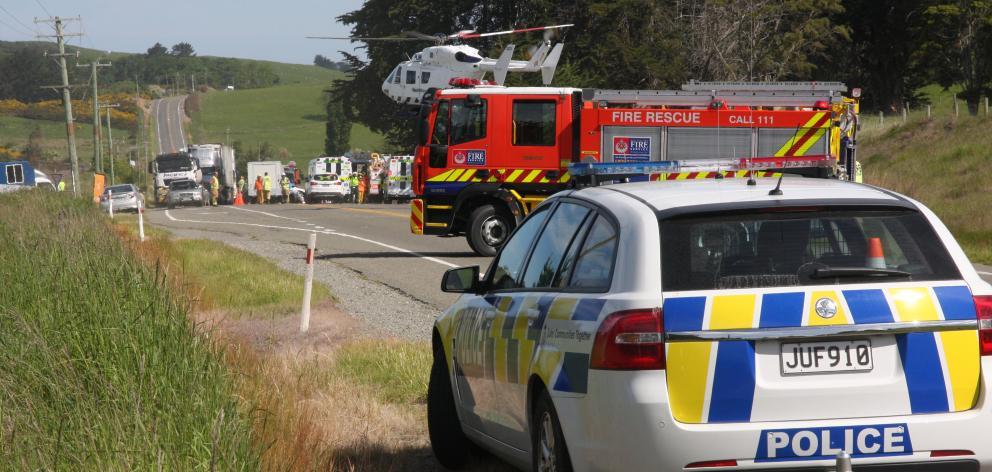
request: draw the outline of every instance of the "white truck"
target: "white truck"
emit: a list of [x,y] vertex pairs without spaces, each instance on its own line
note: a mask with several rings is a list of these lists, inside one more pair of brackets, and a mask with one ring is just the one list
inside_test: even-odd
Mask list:
[[193,180],[197,182],[202,182],[202,173],[196,160],[186,152],[159,154],[149,165],[149,173],[153,174],[156,191],[156,202],[165,204],[165,198],[168,193],[169,184],[173,181],[180,180]]
[[220,203],[232,203],[236,195],[236,166],[234,148],[220,144],[189,144],[188,149],[189,153],[197,162],[201,170],[203,185],[209,189],[210,180],[213,175],[217,175],[220,183]]
[[346,157],[318,157],[309,162],[307,172],[307,178],[305,186],[307,201],[311,203],[325,201],[325,200],[342,201],[349,199],[351,192],[350,178],[352,171],[352,164],[350,159]]
[[283,175],[283,164],[279,161],[256,161],[247,163],[247,179],[248,195],[253,203],[256,199],[255,181],[257,177],[261,177],[264,183],[265,176],[267,173],[271,183],[271,192],[270,197],[272,201],[281,201],[282,195],[280,181]]

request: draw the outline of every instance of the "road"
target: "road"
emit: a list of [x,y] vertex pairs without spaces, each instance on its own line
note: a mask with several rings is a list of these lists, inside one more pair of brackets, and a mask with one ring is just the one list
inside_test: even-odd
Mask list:
[[449,268],[479,264],[484,271],[491,258],[480,257],[471,252],[464,238],[445,238],[412,235],[409,229],[409,207],[405,205],[354,205],[346,204],[324,205],[274,204],[260,205],[183,208],[171,210],[154,209],[145,213],[150,223],[181,232],[190,230],[214,232],[279,244],[305,245],[311,232],[318,233],[316,264],[338,264],[357,272],[369,279],[386,285],[439,309],[446,308],[457,296],[440,292],[439,287],[442,274]]
[[177,152],[186,149],[186,137],[182,129],[182,123],[185,115],[182,109],[186,96],[178,96],[154,100],[151,105],[151,113],[156,123],[157,147],[157,154]]

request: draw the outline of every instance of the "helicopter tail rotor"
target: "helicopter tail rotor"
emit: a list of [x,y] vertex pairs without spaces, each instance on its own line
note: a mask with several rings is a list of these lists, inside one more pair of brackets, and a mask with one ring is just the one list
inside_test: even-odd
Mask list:
[[495,81],[497,85],[502,85],[505,81],[508,71],[509,65],[516,45],[510,44],[504,50],[499,57],[494,67],[494,71],[493,72]]
[[563,48],[563,43],[557,43],[549,54],[547,58],[541,66],[542,79],[543,85],[550,85],[553,79]]

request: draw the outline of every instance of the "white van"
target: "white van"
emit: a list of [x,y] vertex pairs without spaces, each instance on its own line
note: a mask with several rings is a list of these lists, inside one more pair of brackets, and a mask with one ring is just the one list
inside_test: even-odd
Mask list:
[[346,157],[319,157],[310,161],[308,167],[308,178],[305,186],[307,202],[312,203],[328,200],[337,201],[346,201],[351,195],[350,177],[352,165],[350,159]]

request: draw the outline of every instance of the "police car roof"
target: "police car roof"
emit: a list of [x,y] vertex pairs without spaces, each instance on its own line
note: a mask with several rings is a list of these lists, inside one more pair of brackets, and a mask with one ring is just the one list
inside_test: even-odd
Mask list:
[[782,195],[776,196],[769,195],[769,191],[776,187],[777,178],[758,178],[756,186],[748,186],[745,179],[737,178],[628,183],[583,189],[576,195],[595,200],[619,192],[648,205],[659,211],[691,206],[733,203],[787,201],[803,201],[806,205],[812,200],[871,200],[877,202],[889,201],[898,206],[906,206],[906,200],[897,194],[871,186],[833,179],[809,178],[786,176],[781,185]]

